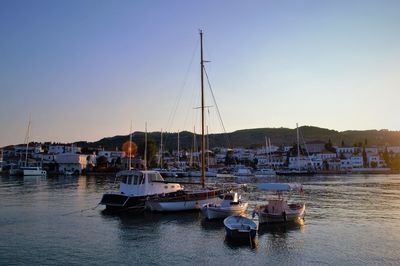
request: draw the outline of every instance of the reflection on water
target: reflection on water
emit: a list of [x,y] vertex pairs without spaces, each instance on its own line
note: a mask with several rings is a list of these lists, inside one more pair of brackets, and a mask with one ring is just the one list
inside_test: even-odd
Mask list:
[[[147,212],[138,216],[124,215],[116,216],[103,213],[103,206],[93,209],[99,202],[103,193],[117,189],[113,177],[0,177],[0,265],[19,264],[62,264],[117,264],[159,265],[172,264],[199,265],[232,264],[236,265],[295,264],[330,264],[334,265],[397,264],[400,259],[397,249],[400,242],[400,224],[397,220],[400,215],[400,175],[347,175],[336,176],[293,177],[289,179],[281,177],[259,179],[251,178],[236,180],[232,177],[225,177],[224,182],[238,181],[249,184],[246,190],[242,191],[243,198],[249,201],[249,217],[255,205],[264,202],[266,194],[255,190],[254,182],[300,182],[304,184],[304,195],[291,195],[292,200],[302,199],[306,201],[306,216],[303,224],[291,225],[261,225],[254,244],[247,241],[241,243],[226,241],[223,220],[205,220],[199,212],[162,214]],[[212,179],[208,182],[221,181]]]

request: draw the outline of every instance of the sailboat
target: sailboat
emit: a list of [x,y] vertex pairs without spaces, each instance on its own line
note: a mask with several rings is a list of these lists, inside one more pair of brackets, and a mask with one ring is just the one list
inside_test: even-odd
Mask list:
[[204,70],[203,49],[203,33],[200,29],[200,48],[201,80],[201,124],[202,128],[201,149],[201,180],[202,188],[198,190],[191,190],[193,191],[183,190],[179,191],[173,195],[159,195],[146,201],[147,208],[153,211],[163,212],[193,210],[200,210],[201,206],[208,203],[218,203],[220,200],[219,195],[221,195],[223,191],[217,188],[206,188],[205,185],[205,124],[205,117],[204,112],[205,108],[204,99]]
[[28,159],[29,139],[31,123],[31,117],[29,117],[29,121],[27,131],[25,138],[26,146],[25,158],[25,162],[24,165],[17,168],[10,169],[10,175],[27,176],[46,176],[47,172],[44,170],[39,166],[28,166]]
[[290,169],[278,171],[277,170],[276,175],[295,176],[314,175],[315,173],[315,171],[308,169],[301,169],[300,164],[300,149],[299,130],[298,125],[296,122],[297,136],[297,152],[296,163],[297,169]]

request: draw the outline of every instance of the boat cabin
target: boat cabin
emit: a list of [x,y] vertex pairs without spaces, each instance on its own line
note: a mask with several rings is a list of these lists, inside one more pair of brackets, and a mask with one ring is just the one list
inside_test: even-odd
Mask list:
[[276,198],[278,199],[270,199],[268,200],[268,204],[265,209],[265,212],[273,214],[276,213],[281,213],[287,211],[287,201],[281,198]]
[[117,173],[117,176],[120,180],[120,190],[121,194],[132,195],[141,195],[156,194],[174,192],[183,188],[179,184],[175,183],[167,183],[162,177],[159,172],[155,171],[139,171],[127,170]]

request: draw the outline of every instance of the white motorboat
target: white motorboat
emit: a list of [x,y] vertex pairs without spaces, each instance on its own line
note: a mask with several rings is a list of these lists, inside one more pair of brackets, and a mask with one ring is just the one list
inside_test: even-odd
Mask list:
[[297,183],[262,183],[256,187],[262,190],[273,191],[277,193],[277,196],[269,199],[267,204],[257,205],[253,212],[253,216],[258,214],[259,222],[260,224],[267,223],[282,223],[297,222],[300,220],[304,219],[305,213],[305,204],[301,202],[297,203],[288,203],[286,198],[283,197],[283,191],[297,191],[302,192],[302,185]]
[[176,193],[182,190],[183,188],[179,183],[171,183],[165,182],[161,175],[156,171],[123,170],[117,173],[117,176],[120,180],[120,188],[119,192],[104,194],[99,204],[105,205],[107,211],[143,211],[145,208],[145,201],[158,195],[168,196],[168,195]]
[[244,214],[246,211],[248,206],[248,202],[241,201],[239,196],[237,192],[233,193],[229,193],[223,194],[223,198],[221,202],[216,204],[214,203],[210,203],[204,204],[201,208],[203,215],[209,219],[225,218],[229,216],[235,215],[239,216]]
[[226,236],[231,239],[252,239],[256,236],[257,230],[257,224],[252,220],[248,218],[241,216],[230,216],[224,219],[224,224],[226,232]]
[[254,172],[254,175],[257,177],[274,176],[276,175],[276,173],[274,169],[268,168],[262,168]]
[[237,165],[239,166],[236,166],[233,172],[233,175],[236,176],[253,176],[253,174],[251,170],[249,170],[251,169],[242,165]]
[[[201,171],[190,171],[189,173],[188,171],[188,176],[191,177],[201,177]],[[205,177],[217,177],[217,173],[215,172],[209,171],[205,171]]]
[[20,167],[20,170],[23,176],[44,176],[48,173],[44,170],[42,170],[42,168],[38,166],[34,167]]

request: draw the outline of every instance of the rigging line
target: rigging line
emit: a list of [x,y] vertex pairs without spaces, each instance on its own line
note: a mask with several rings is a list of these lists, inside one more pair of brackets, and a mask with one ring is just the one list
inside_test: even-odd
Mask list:
[[305,150],[306,150],[307,156],[310,161],[312,168],[315,169],[315,167],[310,155],[308,151],[307,146],[305,142],[304,138],[301,131],[299,129],[299,132],[301,139],[303,142]]
[[167,122],[166,129],[167,132],[169,130],[174,119],[179,105],[181,99],[183,94],[183,91],[187,83],[188,78],[190,69],[192,68],[192,66],[196,52],[198,48],[199,44],[200,41],[198,41],[197,40],[196,45],[192,53],[192,56],[188,67],[185,74],[184,80],[179,92],[175,105],[173,108],[173,111],[171,112]]
[[208,75],[208,74],[205,68],[204,67],[204,72],[206,76],[207,82],[212,96],[214,103],[215,104],[218,116],[219,119],[224,132],[226,137],[225,138],[227,142],[229,148],[230,145],[230,142],[229,135],[228,135],[225,127],[220,113],[219,108],[214,95],[210,82]]

